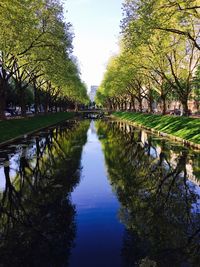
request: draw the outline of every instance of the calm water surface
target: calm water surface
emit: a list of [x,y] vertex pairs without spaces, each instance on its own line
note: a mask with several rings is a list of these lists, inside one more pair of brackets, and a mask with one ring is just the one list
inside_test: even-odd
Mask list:
[[122,240],[124,227],[119,221],[118,218],[119,203],[108,181],[102,148],[95,129],[94,122],[92,122],[88,133],[87,144],[84,146],[83,151],[81,165],[82,163],[81,183],[73,193],[72,196],[72,202],[76,205],[77,215],[77,233],[76,246],[72,253],[71,263],[70,266],[77,267],[75,266],[101,267],[122,266],[121,257]]
[[200,154],[164,139],[152,135],[121,122],[107,121],[70,121],[56,127],[53,127],[0,149],[0,266],[47,266],[70,267],[143,267],[152,266],[171,267],[200,266]]

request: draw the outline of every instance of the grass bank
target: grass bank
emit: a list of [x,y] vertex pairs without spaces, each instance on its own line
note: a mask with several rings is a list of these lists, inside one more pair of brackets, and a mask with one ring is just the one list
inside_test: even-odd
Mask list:
[[194,118],[181,117],[171,116],[156,115],[126,112],[116,112],[112,114],[118,118],[130,121],[142,126],[146,127],[165,133],[172,135],[197,144],[200,144],[200,119]]
[[30,132],[35,131],[38,129],[44,128],[55,124],[65,120],[65,119],[69,119],[73,117],[75,113],[71,113],[61,112],[60,113],[56,113],[39,116],[23,118],[21,119],[11,119],[4,121],[0,121],[0,144],[2,143],[21,136],[22,135]]

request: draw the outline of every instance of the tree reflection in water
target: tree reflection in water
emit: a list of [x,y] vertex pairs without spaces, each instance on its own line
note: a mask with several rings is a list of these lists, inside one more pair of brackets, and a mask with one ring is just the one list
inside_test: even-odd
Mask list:
[[119,217],[126,227],[126,231],[124,235],[124,246],[122,250],[122,255],[124,259],[124,266],[177,266],[200,266],[200,201],[198,177],[199,159],[199,154],[193,152],[192,155],[188,149],[178,146],[160,138],[156,138],[122,122],[101,122],[96,123],[99,137],[102,143],[110,182],[121,204],[121,208],[119,213]]
[[[0,266],[68,266],[68,261],[76,230],[74,219],[75,212],[75,208],[70,201],[70,194],[79,182],[80,178],[80,163],[82,148],[86,142],[89,125],[88,121],[82,122],[68,122],[54,129],[53,128],[36,136],[33,136],[31,140],[23,141],[23,144],[19,146],[11,146],[6,150],[2,150],[0,155],[1,161],[3,158],[5,181],[5,188],[0,194]],[[11,158],[13,153],[18,155],[15,159],[15,170],[11,169]]]

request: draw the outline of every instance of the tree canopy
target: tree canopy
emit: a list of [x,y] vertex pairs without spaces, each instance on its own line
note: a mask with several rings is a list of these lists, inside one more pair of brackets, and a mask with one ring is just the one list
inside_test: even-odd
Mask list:
[[119,54],[111,58],[107,66],[107,70],[97,95],[97,101],[109,108],[117,110],[123,109],[138,110],[143,111],[145,106],[148,111],[152,111],[155,106],[159,104],[164,115],[166,113],[167,103],[173,100],[178,100],[182,106],[183,114],[189,115],[188,100],[196,97],[197,91],[195,89],[194,82],[199,64],[200,58],[200,49],[199,45],[200,31],[199,27],[200,17],[200,1],[188,1],[174,0],[170,1],[158,0],[125,0],[123,6],[123,18],[121,22],[120,50]]
[[[0,100],[0,117],[2,117],[5,107],[9,84],[13,83],[19,97],[22,114],[25,114],[26,108],[26,104],[24,100],[28,87],[33,87],[35,102],[39,102],[38,97],[47,111],[49,106],[58,103],[65,103],[65,106],[69,105],[74,105],[88,102],[85,84],[81,81],[79,69],[73,55],[73,44],[72,46],[73,36],[72,28],[70,22],[65,22],[62,5],[59,0],[29,0],[24,2],[17,0],[13,1],[9,0],[5,0],[0,5],[0,23],[1,27],[0,34]],[[39,107],[39,103],[35,103],[35,107]]]

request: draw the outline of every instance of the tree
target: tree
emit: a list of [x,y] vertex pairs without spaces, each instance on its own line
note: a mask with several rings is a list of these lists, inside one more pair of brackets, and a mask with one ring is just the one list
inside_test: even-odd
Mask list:
[[[113,103],[120,103],[117,109],[131,109],[135,110],[137,105],[142,112],[144,105],[151,113],[153,110],[154,97],[158,98],[161,103],[162,113],[166,114],[166,105],[172,95],[181,102],[183,109],[183,115],[189,115],[188,105],[188,101],[191,97],[194,86],[193,80],[200,60],[200,51],[198,47],[199,32],[198,23],[198,15],[199,7],[195,4],[198,1],[176,1],[150,0],[146,1],[142,0],[126,0],[124,6],[124,18],[121,23],[122,35],[119,54],[110,60],[102,83],[100,96],[102,99],[102,92],[111,105],[113,110]],[[182,27],[182,30],[190,35],[183,34],[179,34],[175,31],[169,30],[163,30],[168,23],[171,28]],[[162,31],[158,26],[162,24]],[[196,38],[196,42],[192,39]]]
[[[0,47],[1,55],[0,66],[1,70],[0,75],[0,117],[2,118],[4,115],[7,87],[10,79],[14,78],[16,84],[16,88],[19,94],[21,103],[22,114],[25,115],[26,111],[24,97],[27,87],[31,84],[33,85],[35,98],[38,102],[37,90],[49,91],[46,94],[46,107],[48,106],[49,98],[54,97],[51,102],[55,102],[57,98],[65,97],[68,92],[69,84],[77,81],[71,77],[79,76],[79,71],[72,57],[72,44],[73,34],[71,30],[71,24],[64,22],[62,6],[59,1],[47,0],[39,0],[41,1],[30,0],[23,3],[16,1],[11,4],[10,0],[6,0],[0,7],[1,11],[0,22],[2,31],[0,34]],[[73,90],[78,91],[82,87],[73,86]],[[86,89],[83,97],[86,97]],[[35,106],[39,106],[36,102]]]

